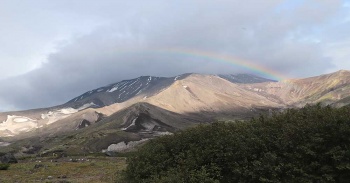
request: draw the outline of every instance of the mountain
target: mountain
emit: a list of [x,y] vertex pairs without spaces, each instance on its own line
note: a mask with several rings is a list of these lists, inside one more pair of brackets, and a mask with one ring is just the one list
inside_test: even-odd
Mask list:
[[255,83],[272,82],[277,82],[277,81],[269,79],[268,79],[254,75],[250,74],[232,74],[228,75],[217,75],[220,77],[234,83]]
[[[89,91],[79,96],[74,98],[66,103],[65,106],[68,106],[76,108],[89,104],[94,107],[101,107],[110,105],[116,103],[121,103],[126,101],[138,95],[150,95],[163,89],[168,87],[178,80],[181,80],[191,75],[191,73],[168,78],[166,77],[142,76],[135,79],[125,80],[102,87]],[[229,81],[233,83],[251,83],[272,82],[276,82],[276,81],[264,78],[250,74],[238,74],[236,75],[217,75],[220,77]]]
[[308,103],[318,103],[320,102],[329,105],[334,105],[340,107],[349,104],[350,100],[350,71],[342,70],[334,73],[317,76],[308,78],[296,79],[292,79],[279,82],[262,83],[252,84],[248,84],[243,86],[246,90],[255,91],[259,95],[267,97],[274,98],[284,105],[287,106],[301,107]]
[[238,116],[248,113],[258,108],[278,108],[283,106],[262,96],[254,94],[255,92],[244,90],[240,84],[236,84],[215,75],[192,74],[181,80],[178,80],[170,86],[157,94],[144,100],[146,102],[170,111],[176,112],[181,114],[190,113],[212,114],[212,116],[220,116],[220,113],[232,113]]
[[237,120],[248,119],[261,113],[268,113],[272,110],[280,110],[291,107],[301,107],[308,103],[316,103],[320,102],[338,107],[350,104],[350,72],[342,70],[334,73],[307,78],[286,80],[278,82],[251,75],[218,75],[196,74],[185,74],[170,78],[163,77],[143,76],[135,79],[123,81],[89,91],[61,105],[48,108],[23,111],[0,113],[0,142],[3,150],[13,151],[46,153],[56,151],[62,151],[69,153],[98,152],[112,150],[124,150],[132,148],[136,145],[159,135],[170,134],[194,125],[220,120]]
[[176,77],[167,78],[163,77],[142,76],[135,79],[128,80],[124,80],[120,82],[116,83],[89,91],[69,101],[65,105],[73,107],[79,107],[85,104],[89,103],[93,103],[97,107],[101,107],[110,105],[116,103],[121,103],[141,94],[142,95],[153,93],[172,84]]

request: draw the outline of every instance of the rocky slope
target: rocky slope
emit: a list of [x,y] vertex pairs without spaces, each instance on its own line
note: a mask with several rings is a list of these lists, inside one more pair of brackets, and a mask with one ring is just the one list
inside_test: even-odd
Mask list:
[[72,153],[80,153],[84,151],[94,152],[111,149],[127,149],[156,136],[172,133],[190,126],[222,119],[246,119],[263,112],[267,112],[272,109],[282,109],[288,107],[299,107],[309,103],[316,103],[320,102],[337,106],[350,105],[350,71],[339,71],[334,73],[302,79],[293,79],[279,82],[248,75],[235,80],[236,76],[231,76],[195,74],[186,74],[169,78],[154,77],[146,76],[124,81],[96,89],[85,93],[62,105],[49,108],[15,112],[0,113],[0,142],[0,146],[5,147],[9,150],[41,151],[41,153],[62,150]]
[[247,90],[254,91],[258,95],[274,98],[279,101],[282,105],[289,106],[300,107],[308,103],[317,103],[321,102],[327,104],[339,106],[343,106],[349,104],[350,98],[350,71],[342,70],[334,73],[317,76],[308,78],[298,79],[292,79],[279,82],[261,83],[244,85],[243,88]]

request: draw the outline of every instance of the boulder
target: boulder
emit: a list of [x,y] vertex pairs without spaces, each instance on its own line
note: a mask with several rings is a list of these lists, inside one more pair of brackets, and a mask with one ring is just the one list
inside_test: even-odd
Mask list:
[[18,163],[18,162],[14,155],[10,153],[7,153],[7,154],[0,156],[0,162],[5,164],[14,163]]
[[34,169],[38,169],[44,167],[44,165],[42,164],[35,164]]

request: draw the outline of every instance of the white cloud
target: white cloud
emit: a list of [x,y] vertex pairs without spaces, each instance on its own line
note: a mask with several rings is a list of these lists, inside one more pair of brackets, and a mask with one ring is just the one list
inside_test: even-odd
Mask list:
[[[150,51],[156,49],[172,48],[191,49],[227,54],[247,60],[293,77],[311,76],[340,68],[349,68],[343,60],[348,58],[346,51],[349,47],[348,31],[350,27],[344,20],[345,8],[339,0],[301,1],[292,6],[294,0],[245,1],[237,0],[194,0],[164,1],[159,0],[141,1],[82,1],[49,1],[23,2],[17,1],[0,1],[0,16],[5,21],[0,21],[0,27],[8,27],[8,30],[0,30],[4,44],[0,46],[0,60],[2,76],[17,75],[14,78],[0,81],[0,85],[8,90],[0,90],[0,105],[6,106],[10,104],[16,108],[28,108],[48,106],[62,103],[87,90],[124,79],[147,75],[167,76],[190,72],[221,73],[252,72],[239,67],[223,64],[207,59],[180,54]],[[31,70],[27,75],[18,75]]]

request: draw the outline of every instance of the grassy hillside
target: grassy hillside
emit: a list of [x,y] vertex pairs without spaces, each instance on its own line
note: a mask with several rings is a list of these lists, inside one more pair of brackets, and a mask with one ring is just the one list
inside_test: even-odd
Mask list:
[[281,114],[276,114],[269,117],[262,116],[247,122],[216,123],[209,125],[204,125],[179,132],[174,135],[162,137],[151,141],[140,148],[134,156],[128,159],[128,166],[126,170],[126,179],[130,182],[348,182],[350,178],[350,108],[344,108],[336,109],[329,107],[309,106],[300,109],[290,109]]
[[[125,158],[90,157],[71,157],[67,158],[56,159],[44,158],[36,158],[24,160],[20,160],[20,162],[16,164],[11,164],[8,170],[0,170],[0,183],[27,182],[56,182],[67,183],[71,182],[92,183],[105,183],[116,182],[121,174],[121,171],[124,170],[126,165]],[[72,161],[69,159],[71,158],[75,159]]]

